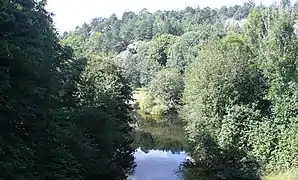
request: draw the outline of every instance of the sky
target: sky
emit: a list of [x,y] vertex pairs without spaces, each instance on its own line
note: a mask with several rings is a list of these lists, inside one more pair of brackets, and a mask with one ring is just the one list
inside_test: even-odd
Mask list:
[[[146,8],[148,11],[153,12],[159,10],[170,10],[183,9],[187,6],[198,7],[198,6],[203,7],[209,6],[210,7],[220,7],[223,5],[229,6],[237,4],[241,4],[248,0],[48,0],[47,10],[55,14],[54,19],[55,25],[58,31],[62,32],[71,30],[85,22],[90,22],[93,18],[100,17],[108,17],[114,13],[121,17],[122,13],[126,11],[132,11],[138,13],[141,9]],[[271,4],[275,0],[255,0],[256,4],[261,2],[265,5]]]

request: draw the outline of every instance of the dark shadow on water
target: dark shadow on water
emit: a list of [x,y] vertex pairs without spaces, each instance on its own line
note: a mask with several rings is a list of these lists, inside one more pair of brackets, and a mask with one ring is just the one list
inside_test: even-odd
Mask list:
[[202,137],[200,149],[195,152],[191,152],[191,157],[195,158],[192,160],[188,160],[180,166],[180,171],[183,176],[182,179],[191,180],[261,180],[262,175],[261,172],[262,166],[253,158],[243,151],[238,148],[228,148],[224,149],[219,147],[219,146],[210,135],[207,134]]

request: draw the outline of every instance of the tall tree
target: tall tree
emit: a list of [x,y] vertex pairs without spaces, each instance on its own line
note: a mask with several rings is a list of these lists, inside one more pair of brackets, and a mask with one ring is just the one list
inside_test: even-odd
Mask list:
[[148,51],[149,61],[157,61],[160,65],[165,66],[167,62],[169,50],[169,47],[173,44],[174,44],[176,37],[171,35],[165,34],[166,35],[162,35],[155,38],[150,42],[150,46]]
[[[297,127],[297,95],[297,83],[298,85],[297,74],[297,37],[294,31],[294,19],[295,15],[287,8],[283,9],[273,9],[256,12],[250,16],[248,26],[256,25],[263,28],[262,32],[260,37],[259,29],[254,32],[248,29],[247,30],[249,38],[254,40],[251,42],[258,55],[258,59],[259,65],[263,70],[268,80],[269,88],[268,99],[272,104],[270,120],[261,126],[265,126],[272,131],[270,132],[264,132],[261,134],[261,129],[256,132],[257,136],[261,136],[273,142],[268,149],[267,144],[262,145],[259,143],[255,150],[257,152],[261,159],[265,159],[268,164],[269,170],[279,171],[284,170],[290,167],[296,167],[297,151],[298,145],[291,142],[296,140],[297,135],[295,135],[293,128]],[[256,15],[264,17],[261,21],[255,18]]]
[[[250,153],[250,137],[251,125],[262,120],[264,111],[267,108],[265,98],[267,88],[261,71],[254,65],[250,48],[245,43],[245,39],[235,36],[229,36],[217,42],[213,43],[205,47],[200,54],[200,59],[192,64],[190,72],[189,72],[183,97],[183,107],[182,114],[187,124],[186,129],[189,136],[189,140],[195,144],[194,158],[200,160],[200,155],[213,157],[212,151],[205,151],[204,149],[212,148],[212,145],[205,147],[204,143],[212,142],[205,142],[206,133],[218,145],[219,151],[223,153],[227,150],[236,153],[232,156],[235,158],[229,171],[221,170],[212,173],[216,174],[222,174],[225,178],[250,179],[254,179],[246,177],[251,171],[250,161],[243,162],[247,168],[241,174],[233,173],[233,171],[237,171],[237,165],[241,160],[243,155]],[[218,162],[214,160],[211,165],[216,165]]]
[[188,32],[177,38],[176,42],[171,46],[170,47],[168,53],[168,58],[166,66],[171,68],[175,68],[179,70],[182,74],[186,71],[187,67],[191,62],[194,59],[190,58],[189,57],[189,53],[193,47],[202,45],[207,37],[206,35],[205,37],[205,33],[195,32]]
[[139,12],[135,27],[135,36],[137,40],[147,40],[152,39],[153,35],[153,25],[154,19],[153,15],[146,10],[147,9],[143,9]]
[[31,0],[1,0],[0,5],[0,45],[5,48],[0,50],[1,59],[0,68],[1,80],[0,93],[1,112],[0,117],[0,141],[1,145],[0,152],[0,179],[14,179],[18,180],[33,179],[124,179],[129,175],[133,166],[133,159],[131,145],[131,129],[128,124],[130,120],[128,113],[130,109],[127,104],[130,99],[131,91],[126,80],[121,75],[117,68],[104,58],[78,59],[74,58],[72,48],[60,46],[56,31],[52,24],[51,14],[44,9],[44,1],[38,2]]

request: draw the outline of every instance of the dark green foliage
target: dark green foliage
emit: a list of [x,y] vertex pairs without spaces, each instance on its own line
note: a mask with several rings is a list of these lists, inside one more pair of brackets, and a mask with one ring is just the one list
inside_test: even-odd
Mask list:
[[0,138],[1,144],[0,159],[1,179],[21,179],[25,178],[32,179],[42,171],[35,168],[40,151],[39,147],[44,147],[45,141],[42,137],[49,125],[50,114],[55,108],[55,94],[52,94],[54,90],[54,67],[58,65],[62,54],[62,49],[58,44],[58,40],[55,35],[51,23],[50,15],[44,9],[43,3],[36,3],[30,0],[22,1],[11,1],[1,0],[1,14],[0,31],[1,35],[0,42],[2,48],[0,52],[1,60],[1,87],[0,94],[1,114],[0,121],[1,127]]
[[188,160],[181,165],[180,169],[182,172],[184,178],[190,180],[225,180],[223,179],[232,180],[236,179],[239,180],[261,180],[261,167],[259,163],[252,157],[246,154],[246,152],[240,149],[236,148],[221,148],[211,136],[207,134],[203,135],[202,133],[201,138],[201,145],[196,154],[192,154],[192,156],[195,161]]
[[103,178],[112,179],[122,179],[129,175],[133,167],[133,161],[132,150],[129,145],[132,143],[131,134],[131,129],[129,126],[130,119],[128,115],[130,109],[127,104],[130,99],[131,91],[126,80],[122,77],[120,72],[112,63],[110,59],[101,55],[90,55],[87,59],[87,63],[80,79],[75,96],[78,102],[77,103],[80,107],[77,116],[74,117],[77,124],[79,136],[82,140],[81,144],[85,147],[81,149],[82,158],[83,166],[83,179],[99,179]]
[[[129,108],[126,102],[130,100],[131,91],[126,80],[121,75],[117,68],[111,64],[111,60],[107,58],[75,59],[71,48],[61,46],[52,25],[51,15],[44,8],[44,0],[38,3],[32,0],[0,0],[0,44],[1,48],[0,79],[0,144],[0,179],[22,180],[27,179],[72,179],[76,180],[83,179],[123,179],[131,173],[133,165],[133,159],[131,145],[131,128],[127,125],[130,120],[128,114]],[[86,24],[76,32],[81,35],[79,39],[74,35],[75,41],[79,43],[87,38],[90,34],[90,27]],[[82,55],[82,48],[79,44],[75,50],[78,55]]]

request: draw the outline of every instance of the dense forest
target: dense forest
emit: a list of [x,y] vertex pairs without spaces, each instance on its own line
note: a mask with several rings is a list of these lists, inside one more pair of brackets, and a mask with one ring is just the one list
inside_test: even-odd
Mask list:
[[[274,174],[298,168],[298,38],[296,32],[296,23],[298,19],[298,4],[294,4],[287,0],[269,6],[257,5],[252,1],[230,7],[212,8],[188,7],[182,10],[148,12],[145,8],[138,13],[124,12],[121,18],[113,14],[108,18],[95,18],[89,23],[85,23],[74,30],[59,35],[54,27],[51,13],[45,10],[46,1],[24,0],[0,0],[0,83],[0,180],[49,179],[84,179],[88,180],[101,179],[121,180],[127,178],[134,171],[134,129],[129,125],[135,122],[129,112],[134,108],[139,108],[147,113],[165,114],[172,110],[178,112],[186,132],[192,159],[184,163],[181,167],[186,179],[192,180],[243,179],[261,179],[268,174]],[[144,97],[138,101],[133,99],[136,91]]]
[[131,99],[131,90],[126,79],[121,74],[120,70],[106,57],[98,55],[90,55],[83,58],[76,58],[71,48],[60,45],[56,32],[52,24],[51,14],[45,11],[45,1],[37,2],[30,0],[0,0],[0,41],[1,47],[0,54],[1,60],[0,71],[1,75],[0,98],[1,103],[0,126],[0,180],[49,179],[73,180],[80,179],[124,179],[133,171],[133,150],[130,146],[132,139],[131,129],[128,123],[132,120],[128,114],[130,107],[125,103]]

